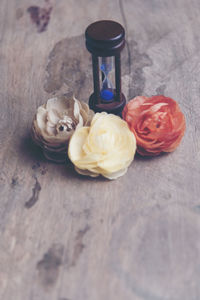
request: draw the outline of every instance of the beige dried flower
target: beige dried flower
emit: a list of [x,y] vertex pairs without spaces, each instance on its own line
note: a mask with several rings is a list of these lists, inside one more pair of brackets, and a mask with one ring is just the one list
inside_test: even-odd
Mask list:
[[47,159],[57,162],[65,162],[67,157],[68,147],[68,143],[70,138],[76,129],[81,127],[90,125],[91,119],[93,118],[94,112],[90,110],[87,104],[83,102],[78,101],[75,97],[70,97],[63,95],[58,97],[49,99],[46,104],[39,107],[38,108],[32,124],[31,134],[33,141],[43,149],[44,154]]

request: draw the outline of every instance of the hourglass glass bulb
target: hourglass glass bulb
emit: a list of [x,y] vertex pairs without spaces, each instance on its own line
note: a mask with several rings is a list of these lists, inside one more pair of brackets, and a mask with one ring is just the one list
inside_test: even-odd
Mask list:
[[101,98],[104,100],[109,101],[113,99],[114,95],[113,86],[111,81],[109,77],[109,74],[112,70],[112,63],[113,65],[112,57],[102,57],[101,59],[101,63],[100,68],[102,72],[102,87],[100,93]]

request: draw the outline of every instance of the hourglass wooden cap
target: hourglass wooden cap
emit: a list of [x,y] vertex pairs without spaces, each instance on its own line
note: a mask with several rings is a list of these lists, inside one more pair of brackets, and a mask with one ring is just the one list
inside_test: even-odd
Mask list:
[[86,46],[89,52],[90,52],[95,55],[104,57],[107,56],[113,56],[120,52],[124,47],[125,45],[125,31],[122,25],[114,21],[108,20],[103,20],[92,23],[88,26],[85,32],[86,42]]

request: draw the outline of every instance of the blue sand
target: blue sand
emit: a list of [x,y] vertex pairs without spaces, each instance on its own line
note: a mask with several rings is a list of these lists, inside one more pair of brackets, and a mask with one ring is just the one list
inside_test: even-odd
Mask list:
[[102,90],[100,93],[101,98],[105,100],[109,100],[113,99],[113,97],[114,95],[112,91],[108,90]]

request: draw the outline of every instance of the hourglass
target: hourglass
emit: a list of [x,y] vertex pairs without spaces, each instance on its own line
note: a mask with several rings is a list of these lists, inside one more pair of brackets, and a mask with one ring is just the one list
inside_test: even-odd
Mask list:
[[89,103],[90,108],[96,112],[100,112],[104,111],[118,115],[121,115],[122,110],[125,105],[126,101],[125,97],[121,91],[121,72],[120,51],[124,48],[125,42],[125,32],[123,27],[118,23],[113,21],[107,20],[98,21],[89,25],[86,30],[85,34],[86,40],[86,46],[88,50],[92,55],[93,75],[94,93],[90,96]]

